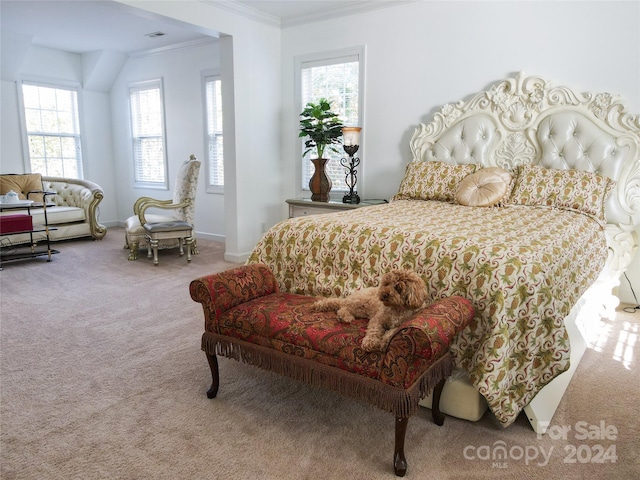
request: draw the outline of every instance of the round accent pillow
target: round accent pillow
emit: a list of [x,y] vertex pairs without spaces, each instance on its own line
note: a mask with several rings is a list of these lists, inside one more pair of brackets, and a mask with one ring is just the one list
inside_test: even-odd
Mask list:
[[498,203],[506,197],[509,191],[511,185],[512,177],[509,172],[499,167],[487,167],[465,177],[459,185],[455,195],[456,200],[460,205],[480,207],[492,206]]

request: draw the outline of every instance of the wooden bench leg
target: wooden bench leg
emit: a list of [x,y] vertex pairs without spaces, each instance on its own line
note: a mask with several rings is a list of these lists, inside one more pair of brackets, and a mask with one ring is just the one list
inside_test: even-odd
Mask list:
[[394,471],[397,476],[402,477],[405,475],[407,468],[407,464],[404,452],[404,445],[406,432],[409,418],[407,417],[396,417],[395,430],[395,440],[394,463]]
[[[407,463],[404,451],[404,446],[407,427],[409,418],[407,417],[396,417],[395,430],[394,472],[397,476],[402,477],[406,474],[407,467]],[[446,379],[442,379],[433,390],[432,413],[433,420],[438,426],[442,426],[444,422],[445,416],[439,409],[439,402]]]
[[443,425],[445,419],[445,415],[440,411],[439,407],[440,399],[442,392],[446,379],[442,379],[433,390],[432,403],[432,418],[435,424],[439,426]]
[[211,399],[215,398],[217,394],[219,386],[219,375],[218,364],[216,355],[212,355],[206,352],[207,359],[211,370],[212,378],[212,384],[210,388],[207,392],[207,398]]

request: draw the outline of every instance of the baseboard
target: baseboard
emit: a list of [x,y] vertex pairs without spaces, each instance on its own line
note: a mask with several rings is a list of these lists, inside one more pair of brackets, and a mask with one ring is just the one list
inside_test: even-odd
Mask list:
[[225,236],[223,235],[217,234],[213,234],[196,231],[195,234],[196,238],[201,239],[205,239],[214,241],[220,243],[225,243]]
[[248,258],[250,254],[251,253],[237,254],[233,254],[227,253],[225,252],[224,256],[224,260],[228,262],[242,264],[244,264]]

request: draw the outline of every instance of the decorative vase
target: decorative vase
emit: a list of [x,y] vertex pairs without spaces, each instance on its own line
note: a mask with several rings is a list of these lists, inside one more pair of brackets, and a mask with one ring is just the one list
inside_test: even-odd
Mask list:
[[329,193],[332,187],[331,179],[326,175],[325,166],[329,159],[321,158],[314,158],[310,160],[313,164],[315,169],[314,173],[309,182],[309,187],[312,193],[311,200],[313,201],[328,202],[330,198]]

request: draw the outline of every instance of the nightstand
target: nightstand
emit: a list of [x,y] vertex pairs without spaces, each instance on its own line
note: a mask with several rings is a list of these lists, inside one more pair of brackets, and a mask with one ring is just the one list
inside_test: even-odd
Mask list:
[[286,201],[289,206],[289,218],[297,217],[316,214],[336,212],[370,206],[379,204],[388,203],[386,200],[364,200],[357,204],[347,204],[340,201],[319,202],[306,198],[301,199],[287,199]]

